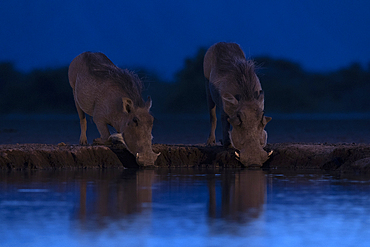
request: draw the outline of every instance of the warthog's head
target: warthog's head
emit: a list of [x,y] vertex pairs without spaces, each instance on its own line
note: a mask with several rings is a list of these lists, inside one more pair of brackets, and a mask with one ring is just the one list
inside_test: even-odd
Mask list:
[[262,89],[260,92],[256,92],[253,99],[247,101],[243,100],[239,100],[229,93],[222,94],[223,105],[225,113],[229,116],[228,121],[232,126],[232,130],[229,132],[230,140],[234,148],[237,149],[236,155],[240,162],[246,166],[255,166],[260,167],[269,158],[269,154],[263,149],[267,142],[267,133],[264,129],[266,125],[272,118],[264,116],[264,97]]
[[160,153],[158,154],[154,153],[152,149],[152,133],[153,121],[154,119],[149,112],[152,104],[150,97],[148,99],[144,107],[135,107],[131,99],[127,98],[122,98],[123,104],[123,109],[126,115],[125,119],[122,121],[122,125],[121,130],[123,139],[125,144],[127,148],[136,158],[136,162],[140,165],[146,166],[153,165]]

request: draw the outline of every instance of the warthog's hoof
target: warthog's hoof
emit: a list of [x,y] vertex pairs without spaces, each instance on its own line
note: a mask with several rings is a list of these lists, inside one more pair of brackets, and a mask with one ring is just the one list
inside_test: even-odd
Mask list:
[[206,143],[207,146],[215,146],[216,145],[215,138],[210,138],[212,137],[208,138],[207,142]]
[[79,143],[79,144],[84,146],[88,145],[88,143],[87,138],[80,138]]

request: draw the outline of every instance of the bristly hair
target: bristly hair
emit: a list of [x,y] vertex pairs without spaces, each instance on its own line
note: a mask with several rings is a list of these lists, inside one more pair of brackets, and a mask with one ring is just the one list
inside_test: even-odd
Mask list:
[[114,82],[121,86],[121,87],[127,94],[130,99],[133,100],[134,104],[140,107],[144,106],[144,102],[141,95],[143,88],[142,82],[138,76],[133,72],[126,69],[122,69],[116,66],[105,54],[98,52],[95,53],[91,52],[85,52],[84,58],[89,69],[89,73],[95,77],[106,80],[109,80]]
[[257,77],[255,71],[255,64],[253,60],[246,60],[244,53],[238,44],[232,43],[221,43],[218,45],[216,45],[215,49],[217,73],[222,77],[227,78],[226,83],[235,82],[240,90],[240,95],[241,99],[249,101],[255,98],[254,94],[256,89],[257,81]]

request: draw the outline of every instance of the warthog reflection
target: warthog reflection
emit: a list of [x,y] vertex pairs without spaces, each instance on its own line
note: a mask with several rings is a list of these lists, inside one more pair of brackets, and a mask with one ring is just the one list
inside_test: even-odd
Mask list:
[[108,176],[105,175],[98,179],[93,180],[95,184],[92,192],[89,186],[89,182],[85,179],[81,180],[80,187],[80,204],[77,214],[77,218],[83,223],[89,223],[89,226],[93,227],[97,224],[103,227],[109,222],[106,221],[107,217],[111,221],[122,219],[136,213],[141,214],[150,213],[151,208],[150,205],[152,201],[152,184],[154,180],[155,173],[154,170],[129,171],[125,170],[121,174]]
[[[88,180],[84,179],[80,181],[80,200],[77,217],[83,225],[90,227],[105,227],[110,223],[119,221],[121,225],[130,224],[134,221],[142,225],[151,223],[153,214],[161,214],[168,215],[174,209],[173,200],[182,207],[187,208],[187,204],[195,203],[192,198],[205,189],[210,197],[201,197],[201,203],[208,204],[204,209],[208,214],[200,213],[202,217],[206,216],[209,220],[210,227],[213,228],[212,219],[221,219],[242,224],[258,217],[262,212],[265,196],[265,177],[263,171],[258,170],[254,171],[249,170],[235,171],[223,171],[219,173],[195,170],[165,170],[150,170],[124,171],[120,174],[102,175],[100,179],[95,177],[93,185],[89,184]],[[166,201],[159,202],[162,206],[166,205],[167,209],[156,211],[152,204],[153,192],[153,183],[157,183],[154,192],[156,198],[172,197],[171,202],[168,206]],[[198,189],[199,182],[204,189]],[[179,193],[179,189],[187,190]],[[188,212],[184,211],[184,218]],[[154,217],[158,219],[163,217]]]
[[[209,195],[209,218],[222,218],[226,220],[234,221],[242,223],[251,219],[259,217],[263,209],[263,205],[265,200],[266,188],[265,184],[266,184],[264,172],[260,170],[249,170],[236,173],[223,173],[217,181],[215,176],[208,181]],[[221,193],[217,193],[217,189],[221,189]],[[221,200],[221,204],[216,202]]]

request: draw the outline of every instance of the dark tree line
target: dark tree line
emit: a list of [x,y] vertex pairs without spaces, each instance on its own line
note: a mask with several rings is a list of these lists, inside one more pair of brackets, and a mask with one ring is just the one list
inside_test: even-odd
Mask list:
[[259,72],[261,82],[266,94],[265,99],[266,108],[270,111],[277,112],[370,112],[370,101],[369,97],[370,89],[370,64],[367,70],[363,69],[360,64],[354,63],[345,68],[330,72],[314,73],[307,72],[302,69],[300,65],[284,60],[278,60],[265,57],[255,59],[262,66]]
[[68,82],[68,67],[62,67],[54,69],[34,70],[29,73],[22,73],[16,70],[15,69],[13,64],[9,63],[0,63],[0,113],[39,113],[44,112],[49,113],[68,113],[75,110],[74,102],[71,88]]
[[[258,66],[257,72],[265,93],[265,107],[267,112],[370,112],[370,66],[366,69],[357,63],[352,64],[347,67],[331,72],[314,73],[305,71],[299,64],[282,59],[275,59],[268,57],[258,57],[254,59]],[[23,73],[15,69],[14,65],[9,62],[1,62],[0,67],[0,113],[74,113],[75,109],[72,92],[68,82],[68,67],[41,69],[34,70],[28,73]],[[177,72],[173,82],[165,82],[161,80],[159,75],[144,69],[134,69],[143,80],[145,88],[143,92],[143,97],[151,96],[153,100],[152,112],[161,113],[207,113],[203,69],[203,59],[206,49],[202,48],[197,51],[194,57],[185,59],[183,68]]]

